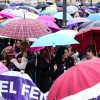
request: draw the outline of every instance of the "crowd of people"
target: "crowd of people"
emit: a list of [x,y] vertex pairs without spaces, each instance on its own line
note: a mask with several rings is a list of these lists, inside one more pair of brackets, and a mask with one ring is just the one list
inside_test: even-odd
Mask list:
[[[75,65],[82,62],[86,60],[92,59],[98,57],[100,57],[100,53],[97,54],[97,52],[94,45],[88,45],[88,46],[85,51],[86,52],[78,52],[74,49],[72,45],[61,46],[53,47],[54,46],[45,47],[42,49],[35,52],[30,51],[31,42],[30,42],[26,40],[15,40],[15,42],[11,44],[4,42],[5,39],[0,39],[0,62],[2,62],[9,70],[10,71],[23,71],[29,75],[33,81],[42,92],[45,93],[49,90],[51,86],[58,77],[63,73],[68,70]],[[88,13],[86,13],[80,12],[79,11],[70,15],[74,18],[79,17],[86,17],[90,14]],[[61,29],[62,27],[62,20],[57,20],[56,23]],[[73,25],[71,29],[74,30],[79,30],[79,25]],[[97,10],[93,12],[99,12],[99,10]],[[79,1],[81,0],[77,0],[75,1]]]
[[93,45],[89,45],[86,49],[86,52],[83,54],[79,53],[76,51],[75,51],[73,47],[69,45],[65,46],[56,47],[50,46],[51,47],[46,47],[36,52],[30,52],[30,42],[26,41],[16,40],[16,42],[12,45],[13,46],[9,45],[2,50],[0,54],[0,60],[9,70],[14,71],[22,71],[22,70],[30,76],[33,81],[43,93],[46,93],[50,88],[54,81],[63,73],[70,68],[78,63],[79,63],[86,60],[91,59],[96,57],[96,53],[95,48]]

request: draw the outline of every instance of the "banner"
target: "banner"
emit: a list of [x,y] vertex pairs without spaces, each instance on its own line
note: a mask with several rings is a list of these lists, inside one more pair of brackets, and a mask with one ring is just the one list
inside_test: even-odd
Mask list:
[[45,98],[43,94],[36,86],[32,81],[28,75],[26,74],[22,74],[19,72],[11,71],[7,71],[9,72],[5,72],[0,75],[0,96],[5,98],[5,100],[45,100]]

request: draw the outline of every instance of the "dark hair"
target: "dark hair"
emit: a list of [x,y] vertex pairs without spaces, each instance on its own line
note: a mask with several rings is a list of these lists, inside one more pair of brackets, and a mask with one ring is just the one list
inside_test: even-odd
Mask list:
[[21,44],[22,45],[26,47],[29,47],[30,46],[28,41],[24,40],[26,41],[22,41]]
[[9,57],[5,54],[0,54],[0,61],[3,60],[7,60],[7,66],[9,66],[10,61]]
[[56,54],[55,59],[57,61],[61,61],[62,57],[62,56],[67,48],[68,51],[68,48],[66,47],[59,47]]
[[95,46],[93,45],[88,45],[86,49],[86,52],[92,52],[96,57],[96,53]]
[[21,53],[16,56],[17,60],[18,58],[22,58],[23,56],[23,54]]

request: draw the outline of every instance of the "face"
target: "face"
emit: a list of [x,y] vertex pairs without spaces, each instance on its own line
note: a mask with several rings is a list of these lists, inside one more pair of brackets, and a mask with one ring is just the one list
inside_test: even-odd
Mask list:
[[87,50],[86,55],[87,60],[88,59],[92,59],[93,55],[94,56],[92,52],[90,51],[89,53]]
[[7,60],[1,60],[2,63],[6,66],[7,66]]
[[25,46],[24,45],[20,45],[20,51],[23,53],[25,50]]
[[64,51],[64,55],[63,53],[62,58],[65,58],[63,59],[68,58],[69,54],[68,56],[68,50],[66,48]]
[[20,48],[20,41],[17,41],[16,44],[17,47]]
[[75,53],[74,52],[73,53],[70,47],[68,49],[69,56],[71,56]]
[[53,47],[51,47],[50,51],[51,55],[54,55],[55,53],[55,48]]

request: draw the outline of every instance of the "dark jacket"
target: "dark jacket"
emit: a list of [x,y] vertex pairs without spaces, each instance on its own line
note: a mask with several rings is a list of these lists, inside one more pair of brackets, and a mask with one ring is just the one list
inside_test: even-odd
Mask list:
[[[50,66],[51,66],[50,69],[51,77],[53,83],[54,79],[55,81],[56,79],[57,78],[63,73],[64,73],[64,71],[69,69],[70,68],[74,65],[74,59],[71,57],[69,57],[64,60],[66,61],[56,61],[54,57],[54,59],[52,59]],[[54,71],[54,66],[56,63],[57,67],[56,71]]]
[[50,66],[49,62],[48,64],[44,56],[40,56],[38,60],[37,69],[38,77],[38,81],[37,79],[38,86],[42,92],[47,92],[49,89],[51,84],[50,77],[50,69],[49,71],[50,67]]

